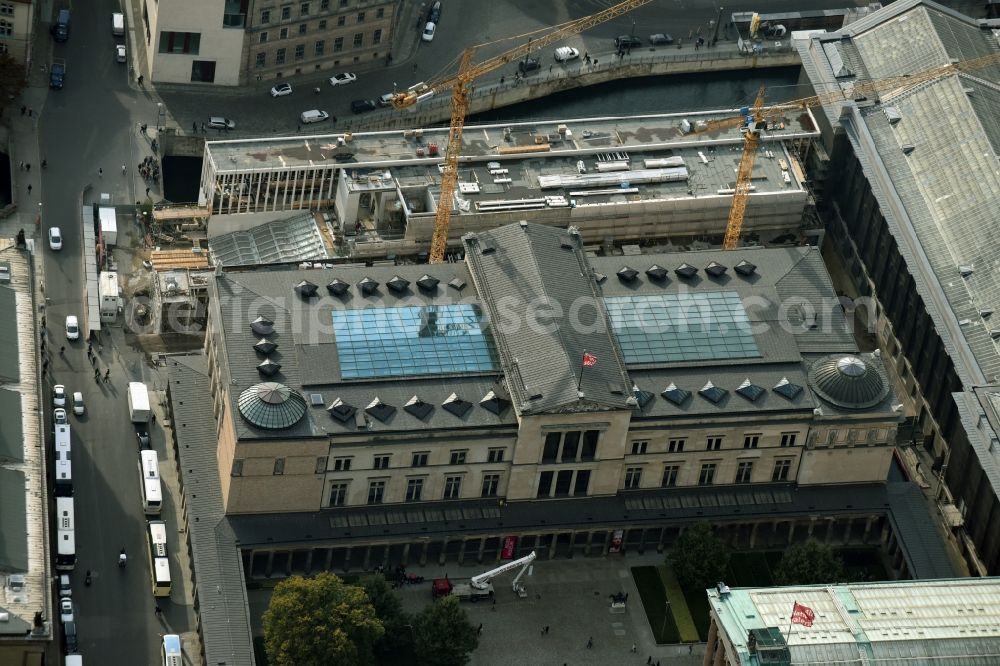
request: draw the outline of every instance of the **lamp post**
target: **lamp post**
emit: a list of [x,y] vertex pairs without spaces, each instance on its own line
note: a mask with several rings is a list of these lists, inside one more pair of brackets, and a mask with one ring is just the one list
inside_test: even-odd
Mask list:
[[157,102],[157,134],[162,131],[165,118],[165,111],[162,102]]
[[724,8],[720,6],[718,10],[712,42],[712,47],[717,43],[718,39],[719,26],[720,26],[722,15]]

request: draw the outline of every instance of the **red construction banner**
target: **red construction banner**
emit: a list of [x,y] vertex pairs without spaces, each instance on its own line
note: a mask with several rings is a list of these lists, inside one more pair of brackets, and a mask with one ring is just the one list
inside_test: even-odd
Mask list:
[[506,560],[510,560],[514,559],[517,545],[518,537],[514,536],[508,536],[504,538],[501,555],[501,559]]

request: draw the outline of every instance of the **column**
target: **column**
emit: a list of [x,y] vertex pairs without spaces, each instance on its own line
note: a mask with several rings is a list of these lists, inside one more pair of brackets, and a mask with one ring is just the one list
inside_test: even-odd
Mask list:
[[345,556],[343,568],[345,572],[349,570],[353,546],[349,545],[345,548]]
[[554,559],[556,551],[557,539],[558,535],[554,532],[551,536],[549,550],[548,555],[548,559],[550,560]]
[[876,517],[870,515],[866,520],[865,527],[862,538],[862,543],[867,544],[869,539],[870,533]]
[[811,538],[813,534],[815,526],[817,519],[815,516],[811,516],[809,520],[810,520],[807,531],[807,538]]
[[363,559],[362,570],[365,571],[369,571],[371,567],[370,565],[371,551],[371,546],[365,546],[365,550]]
[[326,554],[324,566],[324,570],[327,571],[331,570],[332,564],[333,547],[326,548]]
[[266,577],[270,577],[273,569],[274,551],[268,551],[267,556],[264,573]]
[[795,520],[790,520],[789,524],[788,543],[789,545],[793,543],[793,539],[796,526]]
[[752,550],[755,546],[757,533],[760,523],[755,521],[751,529],[749,537],[749,548]]
[[[408,564],[409,560],[409,555],[411,544],[408,542],[404,544],[402,554],[402,564]],[[384,564],[388,567],[392,565],[391,561]]]
[[480,540],[477,557],[477,563],[482,563],[484,558],[485,546],[487,538],[483,536]]
[[570,537],[568,553],[568,559],[573,559],[574,555],[574,548],[577,536],[577,532],[575,530],[570,533]]
[[667,531],[667,527],[661,527],[658,541],[656,549],[658,553],[663,553],[665,546],[665,536]]
[[429,545],[429,541],[424,541],[420,550],[420,555],[418,561],[419,566],[426,566],[427,560],[427,556]]
[[438,563],[442,567],[446,562],[446,556],[447,548],[449,541],[450,541],[448,537],[444,537]]
[[286,565],[285,569],[287,577],[292,575],[292,567],[293,555],[294,551],[288,550],[290,551],[286,551]]
[[854,518],[846,518],[845,524],[843,542],[846,546],[850,541]]
[[306,560],[304,570],[305,574],[310,574],[312,569],[312,563],[315,550],[310,548],[307,552],[306,556]]
[[460,549],[458,555],[457,561],[460,566],[464,564],[465,549],[468,542],[468,538],[462,537]]
[[824,543],[829,544],[830,543],[834,529],[834,526],[836,522],[836,518],[831,517],[827,519],[827,526],[825,538]]

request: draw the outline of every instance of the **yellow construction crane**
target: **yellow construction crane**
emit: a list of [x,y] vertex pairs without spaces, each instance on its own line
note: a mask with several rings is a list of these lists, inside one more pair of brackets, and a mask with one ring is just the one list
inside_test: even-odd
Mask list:
[[738,169],[734,193],[722,247],[727,250],[736,249],[740,237],[751,186],[751,178],[761,131],[767,128],[769,120],[790,110],[803,109],[852,100],[873,99],[885,104],[916,86],[954,74],[968,73],[983,67],[1000,63],[1000,53],[993,53],[988,55],[962,62],[951,63],[912,74],[854,83],[849,93],[840,89],[767,107],[763,107],[764,87],[760,88],[754,104],[749,114],[709,122],[695,132],[702,133],[744,126],[744,148]]
[[569,22],[544,35],[477,64],[471,64],[475,47],[466,48],[461,56],[457,73],[395,95],[392,99],[393,106],[398,109],[404,109],[437,93],[450,89],[452,105],[448,142],[442,173],[441,189],[438,203],[430,253],[430,263],[441,263],[444,259],[448,237],[454,192],[457,182],[457,165],[461,150],[461,141],[473,82],[482,75],[496,70],[538,49],[627,13],[653,0],[626,0],[607,9],[589,16]]

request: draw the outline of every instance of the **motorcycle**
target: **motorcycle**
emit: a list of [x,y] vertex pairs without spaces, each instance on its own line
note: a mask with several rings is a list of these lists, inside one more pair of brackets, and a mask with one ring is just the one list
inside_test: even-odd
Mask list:
[[87,569],[84,581],[86,586],[90,586],[92,581],[91,572],[92,571],[88,570]]

